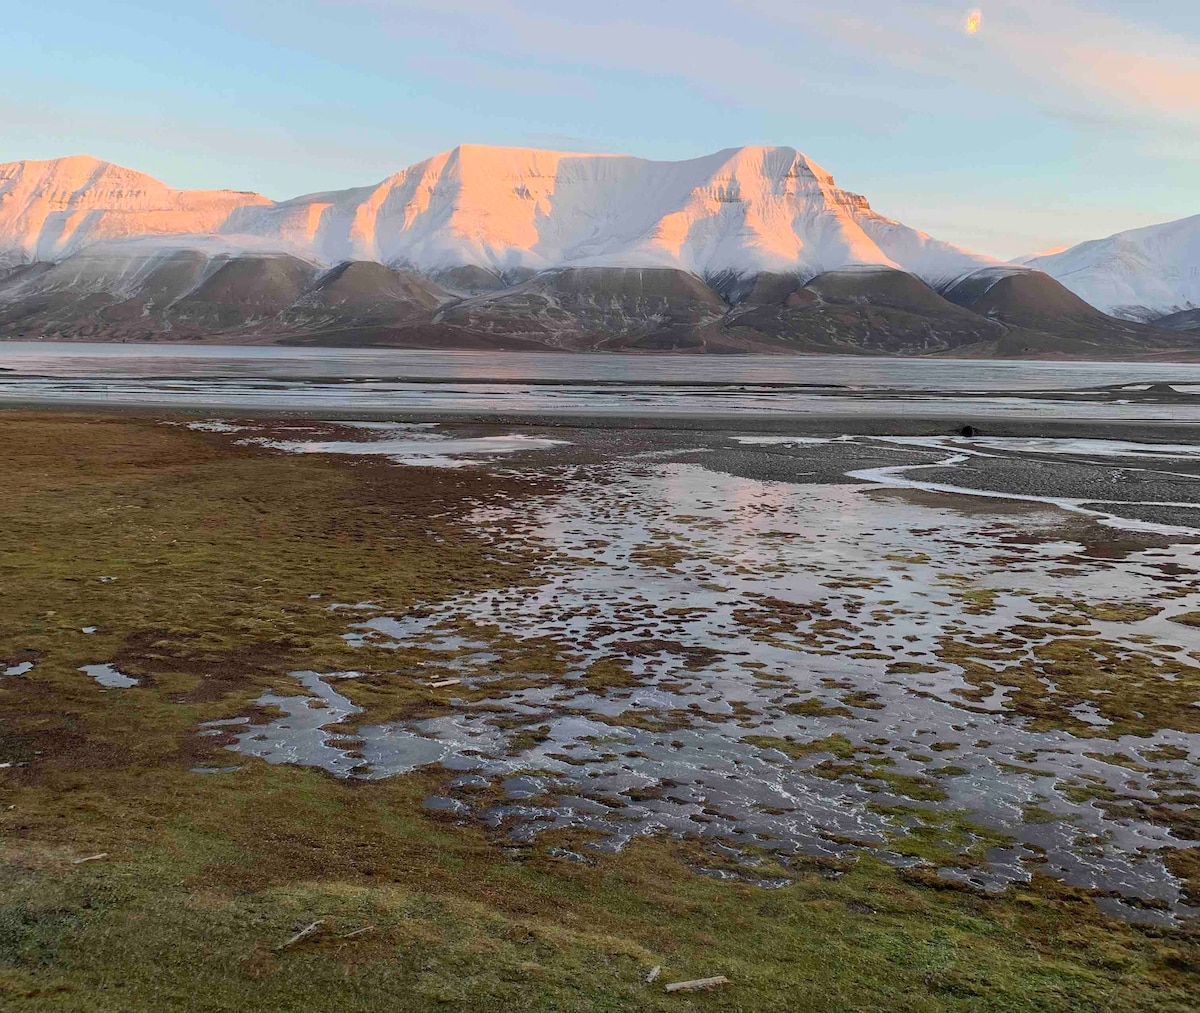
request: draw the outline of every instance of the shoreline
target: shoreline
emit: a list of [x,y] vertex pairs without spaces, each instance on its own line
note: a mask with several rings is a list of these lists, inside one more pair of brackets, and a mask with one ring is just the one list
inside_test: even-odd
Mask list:
[[662,412],[651,415],[558,411],[554,412],[413,410],[406,411],[367,407],[352,409],[168,405],[152,402],[126,402],[111,405],[80,400],[29,400],[0,401],[0,414],[33,411],[78,415],[151,416],[194,418],[316,419],[334,421],[367,420],[432,423],[452,425],[722,432],[805,435],[870,435],[903,436],[954,435],[964,424],[974,427],[980,436],[1069,437],[1104,439],[1140,439],[1146,442],[1171,442],[1200,438],[1200,422],[1180,422],[1172,420],[1105,420],[999,416],[964,412],[961,417],[910,414],[892,415],[826,414],[773,412],[673,414]]
[[368,343],[354,345],[326,344],[270,337],[257,342],[252,335],[189,338],[186,342],[156,341],[108,341],[66,337],[0,335],[0,343],[25,343],[51,346],[89,344],[159,348],[194,346],[209,348],[230,347],[338,352],[457,352],[507,356],[524,354],[578,356],[599,356],[634,359],[666,355],[681,360],[763,357],[781,360],[846,358],[870,361],[903,361],[1023,362],[1032,363],[1072,362],[1088,363],[1124,362],[1192,365],[1200,362],[1200,352],[1178,347],[1149,351],[1142,355],[1130,355],[1128,350],[1112,355],[1077,355],[1061,352],[1016,357],[983,353],[960,355],[963,349],[914,355],[847,350],[824,352],[768,348],[745,351],[602,349],[575,350],[551,347],[459,346],[431,345],[395,345]]

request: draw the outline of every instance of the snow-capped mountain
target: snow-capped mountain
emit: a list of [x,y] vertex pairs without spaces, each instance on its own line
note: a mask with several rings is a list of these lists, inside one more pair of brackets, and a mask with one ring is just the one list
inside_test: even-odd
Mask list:
[[1080,355],[1141,354],[1194,346],[1190,331],[1160,331],[1102,315],[1046,274],[971,253],[875,213],[863,197],[838,188],[827,171],[791,147],[745,147],[678,162],[512,148],[462,146],[401,171],[376,185],[307,195],[280,203],[250,192],[177,190],[141,173],[86,157],[0,165],[0,337],[129,341],[212,340],[447,348],[816,352],[867,354]]
[[462,268],[479,268],[508,280],[552,268],[578,267],[675,268],[706,278],[755,276],[763,271],[811,276],[845,266],[871,264],[908,271],[936,287],[991,261],[874,213],[865,198],[838,188],[827,171],[791,147],[744,147],[675,163],[630,157],[465,145],[412,166],[375,185],[273,202],[253,192],[174,190],[143,174],[85,157],[0,165],[0,262],[53,261],[102,241],[157,237],[169,248],[196,248],[201,237],[219,235],[223,244],[257,253],[272,250],[331,265],[347,261],[373,261],[431,275]]
[[1165,316],[1200,307],[1200,215],[1175,221],[1119,233],[1103,239],[1086,242],[1060,253],[1022,258],[1018,263],[1047,273],[1090,304],[1113,315],[1141,321],[1151,321]]
[[54,261],[98,242],[161,236],[203,235],[218,232],[236,208],[272,203],[258,194],[232,191],[177,191],[147,175],[84,155],[45,161],[23,161],[0,164],[0,265],[28,262]]

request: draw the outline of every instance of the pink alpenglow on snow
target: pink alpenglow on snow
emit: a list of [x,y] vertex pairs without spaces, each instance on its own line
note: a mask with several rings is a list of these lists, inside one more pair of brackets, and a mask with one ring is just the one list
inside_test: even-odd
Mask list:
[[562,267],[668,267],[707,277],[775,272],[810,275],[847,266],[878,265],[906,270],[936,285],[994,262],[877,214],[863,197],[838,188],[828,171],[790,147],[743,147],[678,162],[466,144],[402,170],[377,185],[308,195],[281,202],[238,191],[179,191],[133,171],[85,157],[0,165],[0,259],[8,263],[60,259],[94,243],[154,238],[176,248],[286,253],[323,264],[365,260],[431,273],[467,266],[504,274]]
[[44,161],[19,161],[0,165],[0,263],[59,259],[99,241],[218,232],[235,208],[272,203],[259,194],[225,190],[211,191],[175,190],[145,174],[83,155]]

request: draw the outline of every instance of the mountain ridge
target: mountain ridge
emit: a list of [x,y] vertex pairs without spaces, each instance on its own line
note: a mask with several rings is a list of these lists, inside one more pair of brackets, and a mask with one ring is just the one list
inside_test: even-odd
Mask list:
[[0,337],[88,338],[102,340],[226,340],[441,347],[830,352],[877,354],[1143,354],[1193,344],[1188,333],[1115,320],[1086,305],[1046,274],[972,253],[876,213],[865,197],[839,188],[828,171],[792,147],[750,146],[672,163],[613,155],[463,145],[403,169],[376,184],[274,201],[248,190],[176,190],[147,175],[88,156],[0,164]]
[[269,200],[251,192],[227,190],[176,190],[146,174],[85,154],[50,160],[26,160],[0,164],[0,264],[56,259],[99,241],[116,241],[154,236],[203,235],[216,232],[235,208]]
[[793,147],[748,146],[681,161],[657,161],[623,155],[559,152],[541,149],[461,145],[396,172],[376,184],[273,201],[251,191],[178,191],[144,174],[87,156],[0,165],[0,257],[30,261],[62,258],[99,242],[152,237],[186,246],[204,236],[220,236],[231,245],[283,253],[328,264],[361,259],[428,273],[472,266],[499,273],[569,267],[668,267],[706,277],[788,270],[815,275],[850,264],[876,264],[908,270],[934,285],[993,261],[873,212],[866,198],[837,187],[829,172]]

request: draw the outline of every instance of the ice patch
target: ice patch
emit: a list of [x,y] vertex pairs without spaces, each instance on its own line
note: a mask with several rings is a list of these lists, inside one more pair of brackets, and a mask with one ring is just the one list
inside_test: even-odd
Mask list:
[[[243,754],[256,756],[273,764],[292,763],[321,767],[336,775],[375,778],[409,771],[430,763],[451,761],[452,746],[412,732],[398,725],[362,727],[350,741],[355,745],[346,745],[346,737],[327,732],[326,728],[362,711],[327,683],[326,678],[351,678],[359,674],[343,672],[323,674],[309,671],[291,672],[314,696],[283,696],[272,693],[263,694],[256,703],[279,708],[285,715],[265,725],[247,727],[228,748]],[[461,766],[468,767],[476,764],[469,762]]]
[[[1076,499],[972,488],[945,483],[927,482],[907,477],[907,472],[928,469],[951,468],[966,461],[973,452],[967,451],[930,464],[891,466],[847,472],[847,477],[884,486],[981,498],[1038,503],[1091,517],[1108,526],[1130,531],[1148,532],[1167,535],[1189,535],[1200,529],[1200,503],[1088,499]],[[1164,507],[1197,511],[1194,523],[1171,525],[1134,520],[1096,509],[1106,505],[1129,507],[1134,506]]]
[[962,445],[997,450],[1042,454],[1059,454],[1076,456],[1135,457],[1165,460],[1200,460],[1200,445],[1172,444],[1154,444],[1115,440],[1071,438],[1067,439],[1000,437],[949,437],[944,441],[955,446]]
[[330,687],[316,671],[291,672],[313,696],[283,696],[269,692],[258,697],[257,704],[282,710],[285,715],[264,726],[248,726],[230,747],[240,753],[261,758],[272,764],[294,763],[321,767],[343,776],[361,765],[362,760],[348,755],[350,750],[330,745],[335,736],[324,731],[324,726],[339,722],[361,710]]
[[91,677],[102,686],[109,688],[127,688],[139,685],[139,680],[124,674],[110,664],[106,663],[81,666],[80,670]]
[[517,434],[472,438],[456,438],[431,433],[427,435],[367,441],[301,441],[273,440],[262,436],[238,441],[246,445],[256,445],[291,453],[378,456],[384,456],[399,464],[419,466],[462,467],[478,462],[459,458],[500,455],[565,445],[568,441]]
[[795,436],[746,435],[732,437],[732,441],[746,445],[771,445],[826,444],[834,442],[834,438],[826,438]]
[[417,431],[437,428],[437,423],[400,422],[380,421],[350,421],[328,420],[325,425],[370,431],[404,431],[408,430]]
[[234,424],[220,420],[206,420],[187,423],[185,428],[196,431],[219,433],[231,433],[247,431],[252,427]]

